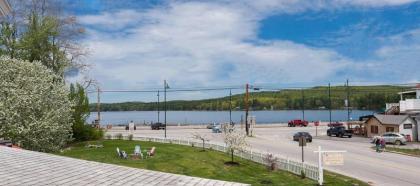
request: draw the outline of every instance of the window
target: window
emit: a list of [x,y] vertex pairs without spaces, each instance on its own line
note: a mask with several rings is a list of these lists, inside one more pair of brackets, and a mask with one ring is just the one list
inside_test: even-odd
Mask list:
[[412,129],[412,124],[404,124],[403,127],[405,129]]
[[376,134],[378,134],[378,126],[371,126],[371,133]]
[[386,132],[394,132],[394,127],[386,127]]

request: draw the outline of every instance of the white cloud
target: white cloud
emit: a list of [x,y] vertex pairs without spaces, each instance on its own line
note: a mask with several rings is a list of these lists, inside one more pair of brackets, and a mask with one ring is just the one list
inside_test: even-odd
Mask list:
[[[227,5],[217,3],[179,2],[170,4],[166,7],[160,7],[142,12],[127,10],[80,17],[81,22],[89,26],[89,39],[85,42],[93,52],[88,61],[95,65],[91,72],[94,77],[100,82],[105,89],[136,89],[153,86],[158,87],[166,78],[175,87],[218,86],[243,84],[247,82],[254,83],[289,84],[293,82],[315,83],[320,81],[329,80],[346,75],[336,74],[350,68],[355,74],[372,73],[375,78],[383,63],[377,60],[358,62],[353,61],[344,57],[330,49],[314,48],[288,41],[264,41],[257,38],[258,23],[264,16],[260,13],[250,11],[249,7],[261,10],[270,7],[293,7],[298,10],[295,5],[302,1],[273,1],[265,0],[256,4],[249,1],[247,6]],[[362,1],[333,1],[337,5],[349,3],[354,5],[373,6],[381,6],[405,3],[390,0],[380,3],[372,1],[362,3]],[[206,94],[184,94],[177,99],[186,99],[197,98]],[[400,60],[389,56],[381,56],[382,50],[398,50],[383,48],[377,54],[385,61]],[[103,28],[108,28],[117,30],[125,28],[123,32],[109,33]],[[321,1],[317,1],[319,7],[324,7]],[[307,8],[307,3],[303,3],[303,8]]]
[[82,24],[89,25],[94,25],[98,27],[110,30],[118,30],[126,27],[130,25],[136,25],[140,20],[141,22],[141,16],[142,14],[136,11],[127,9],[128,10],[122,10],[115,12],[109,13],[111,12],[105,12],[99,15],[90,15],[80,16],[78,21]]

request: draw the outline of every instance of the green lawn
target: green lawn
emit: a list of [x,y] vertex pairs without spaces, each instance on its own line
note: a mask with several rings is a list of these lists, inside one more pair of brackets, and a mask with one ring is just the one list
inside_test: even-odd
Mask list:
[[411,155],[418,157],[420,157],[420,149],[407,149],[399,148],[389,147],[390,146],[386,147],[386,151],[393,152],[393,151],[398,152],[399,152]]
[[[223,163],[230,160],[229,155],[224,153],[210,150],[202,152],[200,148],[195,148],[187,146],[138,141],[114,140],[107,140],[99,142],[90,142],[90,144],[95,144],[99,143],[105,146],[97,149],[84,147],[86,143],[73,144],[70,149],[57,154],[59,155],[94,161],[126,166],[186,175],[214,179],[246,183],[254,185],[317,185],[316,181],[308,179],[302,179],[298,176],[284,171],[275,171],[271,172],[267,170],[265,166],[246,160],[235,157],[240,164],[239,166],[227,166]],[[136,144],[141,145],[142,150],[149,149],[153,146],[157,148],[155,157],[142,160],[122,159],[118,158],[116,154],[116,147],[129,153],[133,153],[134,147]],[[326,172],[324,179],[326,185],[367,185],[366,183],[343,176]]]

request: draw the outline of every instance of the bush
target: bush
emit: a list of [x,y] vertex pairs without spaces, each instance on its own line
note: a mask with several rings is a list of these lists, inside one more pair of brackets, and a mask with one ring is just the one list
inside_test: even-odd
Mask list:
[[98,129],[93,127],[90,125],[73,125],[74,139],[76,141],[90,141],[103,139],[104,133],[105,132],[101,129]]
[[111,138],[112,140],[112,135],[111,134],[107,134],[106,137],[106,139],[110,140]]
[[306,174],[304,170],[301,170],[301,178],[304,179],[306,178]]
[[22,148],[38,151],[50,152],[59,150],[71,140],[72,134],[72,103],[68,97],[69,92],[64,84],[64,81],[45,66],[38,62],[30,62],[2,57],[0,57],[0,137],[10,139],[16,144],[20,144]]
[[263,159],[263,160],[267,166],[268,169],[271,170],[275,170],[277,165],[277,162],[278,158],[273,155],[274,154],[269,153],[265,155]]
[[119,140],[123,139],[123,135],[120,133],[119,133],[115,135],[115,138]]
[[129,134],[131,135],[128,135],[128,140],[132,141],[133,139],[133,134]]

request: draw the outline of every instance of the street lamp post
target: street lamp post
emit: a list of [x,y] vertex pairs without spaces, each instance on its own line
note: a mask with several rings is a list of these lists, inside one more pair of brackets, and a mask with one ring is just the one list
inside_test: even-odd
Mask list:
[[331,97],[331,86],[329,82],[328,86],[328,90],[329,104],[329,123],[331,126],[332,118],[332,112],[331,108],[332,110],[331,106],[332,108]]
[[159,124],[160,120],[160,93],[159,95],[160,91],[158,90],[157,94],[158,100],[157,105],[158,119],[157,118]]
[[166,94],[167,90],[169,87],[165,79],[164,82],[164,115],[165,131],[165,139],[167,136],[167,124],[166,115],[167,107]]
[[232,125],[232,93],[230,88],[229,104],[229,115],[230,125]]

